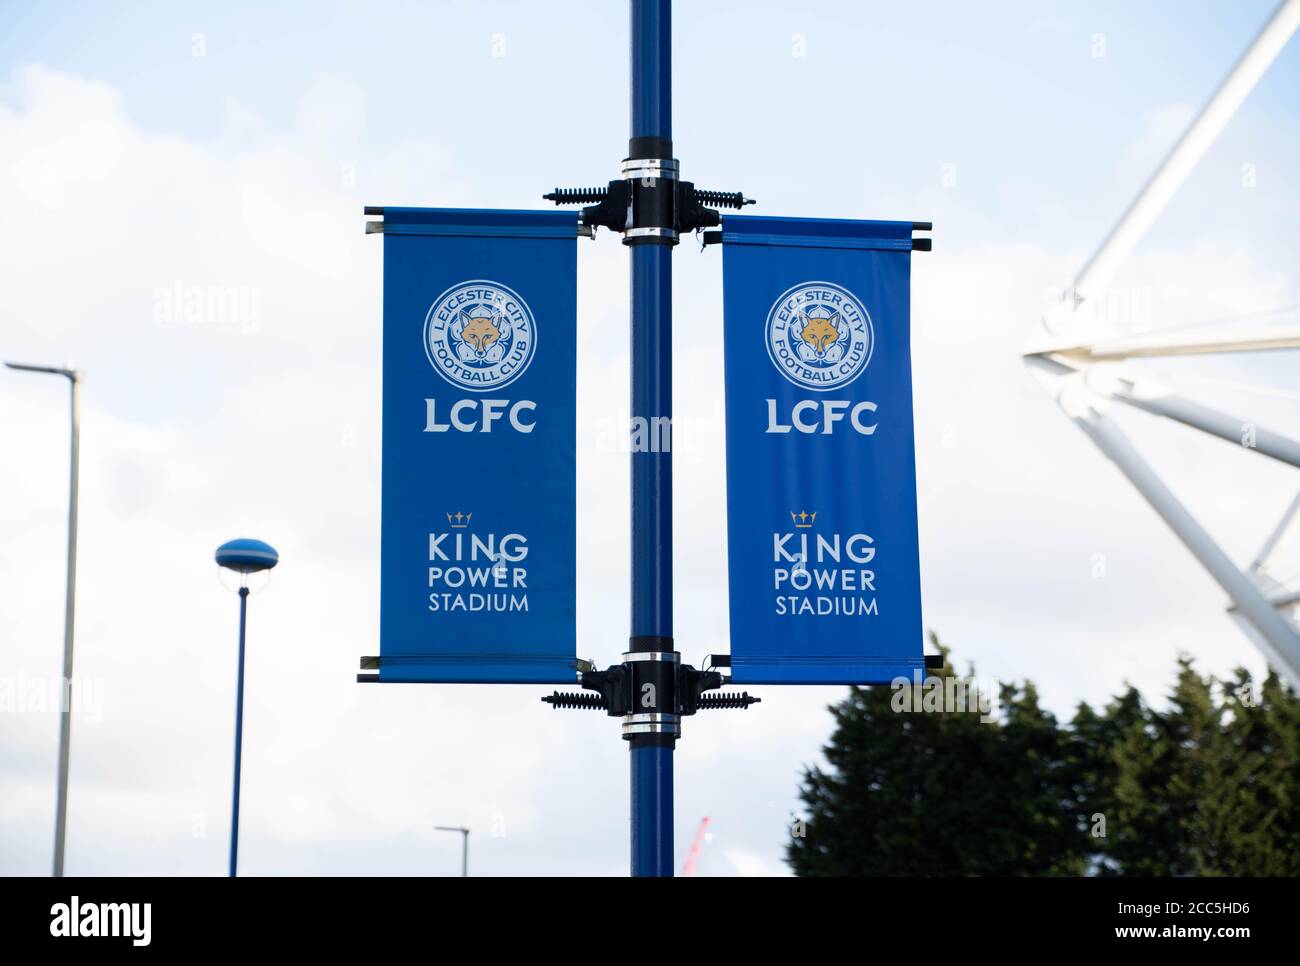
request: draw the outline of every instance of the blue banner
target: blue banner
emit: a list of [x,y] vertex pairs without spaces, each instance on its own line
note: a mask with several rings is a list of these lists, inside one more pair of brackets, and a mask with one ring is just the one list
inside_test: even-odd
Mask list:
[[734,682],[798,684],[885,683],[923,668],[910,351],[910,281],[911,223],[731,216],[723,218],[727,485],[731,659]]
[[575,679],[575,615],[576,213],[402,208],[384,208],[384,277],[380,681],[573,683]]

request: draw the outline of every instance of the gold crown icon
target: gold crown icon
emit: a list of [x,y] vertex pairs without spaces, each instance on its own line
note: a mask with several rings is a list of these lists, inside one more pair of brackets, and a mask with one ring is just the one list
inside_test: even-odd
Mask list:
[[459,529],[467,527],[472,517],[472,513],[465,513],[460,510],[455,513],[446,513],[447,519],[452,529]]
[[810,513],[806,511],[800,511],[798,514],[791,510],[790,515],[796,529],[803,529],[810,528],[814,525],[816,516],[816,510]]

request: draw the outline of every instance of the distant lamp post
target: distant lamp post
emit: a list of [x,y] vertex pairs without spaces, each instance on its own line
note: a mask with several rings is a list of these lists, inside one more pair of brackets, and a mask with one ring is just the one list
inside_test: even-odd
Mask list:
[[269,544],[255,539],[242,538],[229,541],[218,547],[215,556],[217,565],[240,574],[239,596],[240,607],[234,769],[229,866],[229,877],[235,877],[237,872],[238,837],[240,805],[240,793],[246,618],[249,589],[247,579],[250,574],[269,570],[278,564],[278,553]]
[[64,869],[70,742],[75,596],[79,464],[80,410],[80,383],[83,377],[83,371],[67,367],[40,366],[6,362],[7,367],[14,370],[58,375],[69,379],[71,408],[70,490],[67,538],[67,555],[63,667],[60,700],[60,737],[56,805],[56,818],[53,877],[62,877]]
[[453,827],[435,826],[434,828],[439,831],[460,833],[462,836],[462,877],[467,877],[468,873],[468,838],[470,833],[470,829],[463,827]]

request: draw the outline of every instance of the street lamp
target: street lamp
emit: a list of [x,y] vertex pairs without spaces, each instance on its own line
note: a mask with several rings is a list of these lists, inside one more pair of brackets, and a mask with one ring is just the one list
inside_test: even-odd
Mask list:
[[80,404],[80,383],[84,375],[82,371],[72,368],[30,365],[6,362],[7,367],[14,370],[59,375],[69,379],[71,411],[70,484],[67,555],[63,667],[60,701],[60,738],[56,806],[56,822],[53,870],[53,877],[63,877],[64,864],[70,747],[71,705],[71,690],[72,686],[79,466]]
[[462,847],[462,877],[467,877],[468,873],[468,838],[470,833],[470,829],[463,827],[454,827],[434,826],[435,830],[447,832],[454,832],[459,833],[463,836]]
[[215,556],[218,566],[240,573],[240,610],[234,767],[229,868],[229,877],[236,877],[237,864],[242,740],[242,728],[247,600],[249,592],[247,579],[249,574],[270,570],[278,563],[278,554],[269,544],[255,539],[242,538],[229,541],[218,547]]

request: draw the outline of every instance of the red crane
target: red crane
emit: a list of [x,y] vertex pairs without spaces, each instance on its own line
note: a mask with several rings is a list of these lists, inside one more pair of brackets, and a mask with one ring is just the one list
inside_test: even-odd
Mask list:
[[707,829],[710,819],[705,815],[700,823],[682,872],[683,877],[693,876],[702,847],[706,840]]

